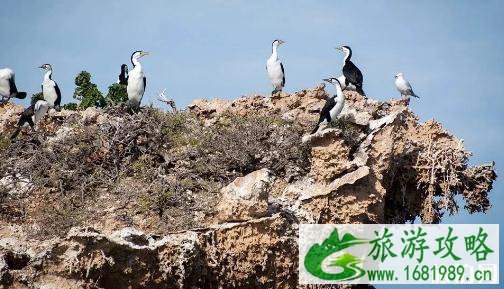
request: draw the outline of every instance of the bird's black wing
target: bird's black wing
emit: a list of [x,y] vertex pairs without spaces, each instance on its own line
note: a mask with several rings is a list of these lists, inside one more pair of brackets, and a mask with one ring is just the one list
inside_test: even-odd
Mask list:
[[286,86],[285,85],[285,74],[283,65],[280,61],[280,64],[282,72],[282,78],[283,76],[282,83],[282,87]]
[[54,86],[57,96],[57,98],[54,104],[54,106],[60,106],[61,102],[61,92],[56,82],[54,82],[55,86]]
[[361,72],[358,67],[354,65],[351,61],[348,61],[343,67],[343,73],[347,81],[357,86],[362,86],[363,78],[363,76]]
[[336,105],[335,97],[331,97],[327,99],[325,104],[320,113],[319,122],[318,120],[319,125],[325,118],[328,122],[331,122],[330,110]]
[[119,84],[123,85],[127,85],[128,81],[128,75],[122,72],[121,73],[118,78],[119,82]]
[[18,91],[17,92],[17,87],[16,87],[14,79],[12,78],[13,77],[9,78],[9,83],[10,95],[16,94]]
[[9,87],[10,97],[14,97],[19,99],[23,99],[26,98],[26,92],[19,92],[17,89],[14,79],[12,78],[13,77],[9,78]]
[[25,123],[29,123],[31,127],[33,125],[30,123],[33,123],[31,118],[34,114],[34,107],[35,106],[31,105],[22,112],[19,119],[18,124],[19,127],[23,126]]
[[146,78],[144,75],[143,79],[144,89],[143,93],[145,93],[146,87]]

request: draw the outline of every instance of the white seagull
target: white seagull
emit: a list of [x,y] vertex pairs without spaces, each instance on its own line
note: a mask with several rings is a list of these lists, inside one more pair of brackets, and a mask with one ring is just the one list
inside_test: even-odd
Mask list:
[[411,96],[419,98],[413,91],[411,86],[409,82],[405,79],[403,73],[398,73],[395,77],[395,85],[398,91],[401,93],[401,97],[404,97]]
[[279,59],[277,51],[278,47],[285,42],[277,39],[272,42],[272,54],[268,59],[266,65],[267,72],[272,84],[273,88],[272,94],[282,91],[285,84],[285,77],[284,68],[282,63]]

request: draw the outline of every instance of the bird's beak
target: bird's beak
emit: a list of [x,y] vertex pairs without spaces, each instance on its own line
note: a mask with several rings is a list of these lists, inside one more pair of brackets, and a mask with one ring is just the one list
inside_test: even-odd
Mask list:
[[149,52],[143,52],[142,55],[143,56],[149,55]]
[[45,68],[43,66],[39,66],[38,68]]
[[281,40],[279,40],[280,45],[281,44],[285,43],[285,41]]
[[343,50],[342,47],[335,47],[336,50],[342,51]]
[[329,79],[323,79],[323,81],[325,81],[329,83],[331,83],[331,80]]

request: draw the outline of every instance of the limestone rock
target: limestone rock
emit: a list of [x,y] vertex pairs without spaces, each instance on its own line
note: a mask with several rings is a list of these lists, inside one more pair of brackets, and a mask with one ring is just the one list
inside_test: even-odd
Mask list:
[[268,212],[268,196],[269,188],[274,178],[268,169],[261,169],[245,176],[236,178],[233,182],[221,190],[222,198],[216,208],[217,218],[220,221],[243,221],[266,216]]

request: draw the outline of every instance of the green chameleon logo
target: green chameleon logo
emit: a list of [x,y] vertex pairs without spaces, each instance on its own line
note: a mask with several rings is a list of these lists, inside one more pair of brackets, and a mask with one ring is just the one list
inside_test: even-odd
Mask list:
[[364,261],[348,253],[344,253],[331,262],[328,266],[335,266],[340,267],[344,270],[340,273],[328,273],[322,270],[322,264],[325,259],[331,255],[344,249],[357,245],[368,243],[367,240],[357,238],[351,234],[347,233],[340,240],[337,228],[320,244],[315,244],[310,248],[305,257],[304,264],[306,270],[316,277],[326,280],[331,280],[348,281],[358,279],[365,275],[365,271],[357,265],[364,262]]

